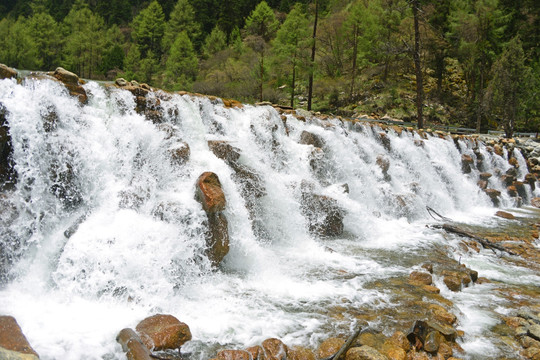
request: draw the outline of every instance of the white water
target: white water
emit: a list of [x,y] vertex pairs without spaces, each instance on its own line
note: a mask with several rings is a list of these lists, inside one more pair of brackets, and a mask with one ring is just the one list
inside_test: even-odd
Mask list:
[[[355,318],[331,319],[328,310],[343,305],[374,309],[397,305],[388,291],[367,289],[366,283],[408,273],[423,260],[417,254],[447,240],[424,226],[431,221],[426,206],[455,219],[483,222],[495,212],[488,197],[477,187],[478,169],[467,175],[461,173],[461,153],[474,156],[472,143],[460,141],[459,151],[452,140],[431,137],[418,146],[419,135],[388,133],[392,149],[386,150],[378,137],[379,129],[364,125],[310,119],[305,123],[287,116],[288,135],[279,114],[271,107],[224,108],[218,101],[175,95],[162,103],[165,122],[174,128],[173,136],[134,111],[134,98],[129,92],[88,83],[89,105],[82,106],[54,81],[27,80],[21,86],[10,80],[1,80],[0,101],[7,110],[19,183],[9,198],[19,217],[0,223],[4,242],[17,240],[22,245],[7,247],[17,259],[0,291],[0,313],[14,315],[41,359],[121,359],[125,358],[114,338],[123,327],[134,327],[142,318],[157,313],[171,313],[190,326],[194,339],[182,348],[199,359],[214,357],[216,348],[252,346],[271,336],[280,338],[289,345],[299,344],[315,348],[324,339],[354,327]],[[217,173],[226,195],[231,250],[217,271],[204,255],[205,213],[194,197],[196,180],[205,170]],[[317,193],[335,198],[346,212],[343,236],[328,241],[311,236],[300,206],[302,180],[311,183]],[[240,163],[248,166],[263,179],[266,195],[256,201],[255,216],[265,236],[255,234],[241,189],[233,180],[233,170],[209,150],[207,140],[226,140],[241,151]],[[465,339],[466,357],[481,356],[485,348],[477,345],[478,340],[496,353],[500,351],[486,333],[493,324],[493,314],[478,312],[479,302],[465,292],[451,295],[462,313],[479,316],[472,327],[464,315],[463,326],[473,328],[471,337]],[[321,172],[316,173],[310,168],[313,146],[298,144],[303,130],[319,135],[325,143]],[[188,143],[192,152],[187,165],[173,165],[167,151],[181,141]],[[480,146],[487,172],[509,169],[508,162]],[[503,192],[502,206],[512,206],[512,201],[503,191],[503,186],[494,176],[489,185]],[[58,115],[55,128],[46,132],[43,119],[53,112]],[[387,179],[376,162],[379,154],[390,161]],[[490,254],[481,254],[478,267],[498,260]],[[489,267],[494,278],[506,276],[503,268]],[[538,282],[538,273],[525,282],[530,285]],[[350,193],[344,193],[340,184],[348,184]],[[74,230],[69,238],[63,234],[70,227]]]

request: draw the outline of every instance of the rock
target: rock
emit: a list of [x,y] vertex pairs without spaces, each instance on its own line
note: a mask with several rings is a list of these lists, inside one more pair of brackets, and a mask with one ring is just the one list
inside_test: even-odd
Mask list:
[[11,316],[0,316],[0,359],[15,360],[35,360],[39,359],[39,356],[29,343],[22,331],[15,318]]
[[492,175],[491,173],[483,172],[485,173],[481,173],[479,176],[481,180],[486,180],[486,181],[493,176]]
[[443,359],[447,359],[451,357],[453,355],[453,351],[451,347],[447,344],[443,342],[439,344],[438,354],[442,356]]
[[518,195],[525,199],[527,198],[527,192],[524,183],[520,181],[514,181],[512,185],[516,188]]
[[307,145],[311,145],[317,148],[321,148],[322,149],[325,145],[324,140],[319,136],[309,132],[305,131],[304,130],[301,134],[299,142],[301,144]]
[[132,329],[126,328],[121,330],[116,339],[117,342],[121,345],[123,350],[126,354],[127,359],[132,360],[151,360],[151,354],[147,347],[143,343],[140,337]]
[[506,175],[509,175],[514,177],[515,179],[517,176],[517,169],[513,167],[509,168],[506,172]]
[[531,205],[537,208],[540,208],[540,197],[536,197],[531,199]]
[[128,84],[130,83],[123,78],[119,78],[115,80],[115,84],[118,86],[122,87],[130,85]]
[[319,195],[309,192],[304,192],[302,195],[302,210],[308,221],[309,231],[314,234],[324,237],[329,237],[341,235],[343,232],[343,226],[344,212],[341,208],[336,200],[327,196]]
[[340,338],[330,338],[322,342],[317,351],[317,357],[318,359],[322,359],[335,355],[339,350],[345,343],[345,340]]
[[218,353],[215,359],[222,360],[252,360],[250,353],[248,351],[240,350],[223,350],[219,352]]
[[454,275],[445,275],[443,279],[443,281],[448,288],[452,291],[457,292],[461,290],[461,279],[458,277]]
[[172,315],[156,314],[141,321],[136,327],[137,332],[148,349],[162,350],[171,349],[178,349],[193,337],[187,324],[181,322]]
[[265,360],[286,360],[287,358],[288,349],[286,345],[280,340],[275,338],[271,338],[263,341],[262,346],[263,351],[264,349],[265,356]]
[[507,188],[507,192],[509,196],[513,197],[517,197],[518,195],[517,190],[515,186],[508,186]]
[[477,183],[478,187],[483,190],[487,189],[488,183],[488,181],[484,180],[479,180]]
[[443,340],[443,338],[441,334],[437,331],[430,331],[426,336],[423,347],[426,352],[432,353],[436,353],[438,350],[440,345]]
[[417,271],[413,271],[409,276],[409,283],[416,285],[431,285],[432,283],[432,278],[431,274],[423,272]]
[[435,331],[439,333],[444,337],[446,341],[454,342],[458,335],[457,331],[450,325],[443,324],[433,321],[429,321],[417,320],[414,324],[411,329],[407,335],[407,338],[413,347],[415,347],[418,349],[424,346],[428,334]]
[[519,168],[519,164],[518,161],[515,157],[511,157],[508,161],[509,164],[517,168]]
[[533,324],[535,325],[531,325],[528,329],[528,335],[532,338],[538,341],[540,341],[540,325],[538,324]]
[[501,175],[501,180],[505,186],[509,186],[513,184],[513,183],[516,179],[515,176],[509,175],[503,175],[502,177]]
[[441,306],[437,306],[432,308],[431,308],[434,319],[443,323],[452,324],[453,324],[457,321],[457,317],[453,314],[449,312]]
[[225,141],[208,141],[208,145],[210,150],[215,154],[215,156],[225,161],[230,165],[235,164],[240,156],[240,149],[234,147]]
[[500,145],[496,144],[493,146],[493,150],[495,153],[496,154],[500,156],[503,156],[503,149]]
[[289,348],[288,351],[288,359],[291,360],[316,360],[315,354],[310,350],[306,348],[298,346],[294,346],[293,348]]
[[[247,352],[251,355],[251,359],[255,360],[262,359],[263,355],[263,349],[260,347],[262,346],[254,346],[246,349]],[[262,357],[259,357],[260,356]]]
[[345,359],[348,360],[388,360],[388,358],[370,346],[364,345],[365,346],[351,348],[347,351]]
[[205,172],[198,178],[197,183],[196,197],[202,205],[203,209],[208,213],[216,213],[224,210],[226,205],[226,200],[218,177],[215,173],[209,172]]
[[529,348],[524,350],[520,353],[527,359],[534,360],[540,360],[540,348],[532,347]]
[[502,218],[513,220],[515,219],[515,216],[513,214],[503,211],[497,211],[495,215]]
[[228,222],[224,214],[220,213],[207,213],[208,221],[208,231],[206,237],[207,248],[206,253],[208,257],[214,266],[218,265],[229,252],[229,243]]
[[65,85],[71,95],[78,97],[79,101],[83,104],[87,102],[88,98],[86,92],[80,83],[79,78],[77,75],[62,68],[58,67],[52,74],[54,77]]
[[498,206],[499,204],[499,196],[501,195],[500,191],[493,189],[485,189],[484,191],[490,198],[495,206]]
[[7,120],[8,112],[1,102],[0,105],[0,189],[7,184],[14,184],[16,176],[12,160],[13,148]]
[[463,154],[461,158],[462,164],[462,172],[466,174],[470,173],[471,171],[471,166],[474,162],[473,158],[469,155]]
[[2,79],[17,78],[17,71],[3,64],[0,64],[0,80]]
[[190,154],[190,148],[188,144],[184,142],[179,142],[168,148],[168,151],[170,155],[171,159],[174,164],[181,165],[185,164],[189,160]]
[[389,360],[405,360],[406,358],[406,353],[403,349],[399,348],[390,348],[383,352]]
[[385,181],[389,181],[392,179],[391,178],[388,173],[388,172],[390,165],[390,161],[383,155],[378,155],[376,159],[376,164],[380,167],[382,172],[384,176]]

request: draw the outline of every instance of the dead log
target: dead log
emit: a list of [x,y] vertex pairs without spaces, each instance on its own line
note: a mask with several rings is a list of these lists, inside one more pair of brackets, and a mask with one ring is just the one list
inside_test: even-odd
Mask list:
[[478,236],[463,229],[454,225],[448,224],[444,224],[440,225],[434,225],[431,227],[442,229],[447,232],[457,234],[457,235],[470,238],[480,243],[484,248],[488,248],[494,251],[494,249],[508,253],[512,255],[517,255],[517,254],[507,249],[502,246],[491,241]]

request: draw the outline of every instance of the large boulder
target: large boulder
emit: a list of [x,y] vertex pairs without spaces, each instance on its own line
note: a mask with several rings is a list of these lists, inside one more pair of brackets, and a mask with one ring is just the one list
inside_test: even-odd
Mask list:
[[236,163],[240,156],[240,149],[236,148],[231,145],[226,141],[218,140],[208,141],[209,149],[213,152],[215,156],[225,161],[230,165],[236,164]]
[[202,205],[204,210],[208,213],[216,213],[224,210],[226,205],[226,200],[218,176],[212,172],[204,172],[198,179],[196,193],[197,198]]
[[264,349],[265,360],[286,360],[288,357],[288,348],[281,340],[274,338],[270,338],[263,341],[262,346],[263,351]]
[[327,196],[317,194],[310,192],[304,192],[302,195],[302,211],[308,222],[309,231],[314,234],[319,236],[326,237],[338,236],[342,234],[344,229],[343,221],[345,213],[336,200]]
[[226,217],[222,212],[225,208],[226,204],[225,196],[218,177],[215,173],[209,172],[205,172],[198,179],[197,184],[196,197],[201,204],[207,215],[208,221],[208,230],[206,235],[207,247],[207,255],[213,265],[218,265],[223,259],[229,251],[229,244],[228,223]]
[[13,360],[35,360],[39,359],[39,356],[29,343],[22,331],[15,318],[8,316],[0,316],[0,359]]
[[311,145],[317,148],[323,148],[325,144],[323,139],[319,136],[315,134],[311,133],[307,131],[303,131],[300,136],[300,138],[299,143],[302,144],[307,145]]
[[15,174],[12,161],[13,148],[7,119],[8,111],[1,102],[0,105],[0,189],[7,184],[12,184],[15,180]]
[[223,350],[217,353],[215,360],[252,360],[251,356],[249,352],[244,350]]
[[0,64],[0,81],[1,79],[16,78],[17,76],[17,71],[3,64]]
[[136,330],[142,341],[148,349],[162,350],[171,349],[177,349],[192,338],[192,336],[188,325],[179,321],[178,319],[171,315],[156,314],[143,320],[136,326]]
[[86,103],[88,99],[86,92],[82,86],[82,83],[77,75],[62,68],[58,67],[52,74],[52,76],[64,84],[68,90],[71,95],[77,97],[82,104]]
[[327,358],[336,354],[345,343],[345,340],[340,338],[329,338],[321,343],[317,351],[317,355],[318,359],[322,359]]

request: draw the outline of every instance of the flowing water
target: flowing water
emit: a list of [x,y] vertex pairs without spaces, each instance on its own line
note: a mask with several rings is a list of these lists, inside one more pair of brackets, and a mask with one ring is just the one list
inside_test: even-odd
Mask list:
[[[367,124],[308,118],[307,123],[287,114],[286,124],[271,106],[225,108],[220,100],[154,92],[147,96],[160,98],[163,115],[162,124],[155,124],[136,112],[132,93],[91,82],[85,85],[90,101],[82,107],[58,82],[26,78],[21,85],[12,80],[0,80],[0,102],[5,111],[13,146],[13,158],[18,179],[15,187],[3,195],[0,232],[5,261],[0,296],[0,314],[14,315],[41,359],[125,359],[115,338],[118,331],[156,313],[170,313],[189,325],[194,339],[182,348],[195,359],[213,358],[217,349],[248,347],[270,337],[313,348],[329,336],[346,335],[355,327],[361,314],[369,314],[369,326],[387,334],[412,322],[392,316],[410,305],[390,280],[405,277],[426,262],[437,263],[441,257],[457,260],[503,284],[533,288],[540,283],[540,273],[518,264],[510,264],[486,249],[476,254],[459,250],[459,240],[425,226],[435,222],[426,211],[426,205],[449,217],[470,224],[492,226],[495,209],[488,196],[477,187],[480,171],[462,174],[461,155],[483,156],[485,172],[505,171],[511,166],[501,157],[472,142],[428,135],[426,140],[415,133],[389,130],[382,142],[379,127]],[[465,336],[460,342],[470,359],[513,355],[517,350],[501,342],[492,330],[510,310],[508,301],[489,284],[471,286],[460,293],[451,293],[437,276],[435,280],[443,295],[451,299]],[[216,270],[205,255],[206,214],[194,197],[197,178],[206,171],[217,173],[228,201],[224,213],[229,223],[230,251]],[[329,239],[312,236],[302,205],[302,190],[306,185],[315,193],[333,198],[345,212],[343,234]],[[234,170],[208,148],[208,140],[225,140],[240,151],[238,162],[257,175],[264,195],[247,201],[242,183],[235,181]],[[183,143],[190,145],[190,160],[183,165],[171,161],[170,151]],[[319,136],[325,142],[321,151],[299,142],[303,130]],[[501,207],[513,207],[513,200],[503,192]],[[503,183],[493,177],[489,187],[503,191]],[[521,217],[537,216],[532,210],[523,210]],[[386,171],[377,162],[378,157],[390,165]],[[519,151],[513,154],[524,164]]]

